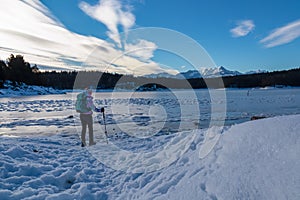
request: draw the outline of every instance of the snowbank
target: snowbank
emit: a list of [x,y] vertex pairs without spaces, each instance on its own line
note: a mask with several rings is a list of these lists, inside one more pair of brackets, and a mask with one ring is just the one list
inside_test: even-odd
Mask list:
[[[13,137],[1,136],[0,151],[0,193],[1,199],[150,199],[187,199],[191,200],[208,199],[300,199],[300,177],[299,173],[300,167],[299,155],[300,151],[300,115],[292,115],[259,120],[233,126],[222,132],[216,127],[206,130],[197,130],[192,132],[195,136],[190,146],[182,156],[165,168],[147,173],[130,173],[115,170],[101,163],[91,155],[89,150],[103,144],[105,140],[97,138],[98,145],[81,149],[78,135],[70,132],[48,137]],[[129,140],[125,137],[111,137],[109,142],[119,143],[128,146],[129,150],[136,151],[145,150],[152,151],[153,144],[162,144],[171,138],[167,136],[157,136],[143,140]],[[218,136],[218,142],[207,156],[203,156],[203,147],[213,141]]]
[[0,97],[4,97],[21,96],[37,95],[54,94],[63,94],[66,92],[63,90],[57,90],[50,87],[37,86],[27,85],[23,83],[17,84],[15,85],[11,83],[13,82],[7,81],[4,84],[4,89],[0,89]]
[[271,119],[266,119],[235,126],[228,130],[220,140],[220,144],[216,149],[221,149],[215,154],[216,162],[216,168],[207,181],[207,191],[213,193],[221,199],[300,199],[300,177],[299,173],[300,167],[300,162],[299,158],[300,152],[300,120],[299,116],[290,116],[286,117],[278,117]]

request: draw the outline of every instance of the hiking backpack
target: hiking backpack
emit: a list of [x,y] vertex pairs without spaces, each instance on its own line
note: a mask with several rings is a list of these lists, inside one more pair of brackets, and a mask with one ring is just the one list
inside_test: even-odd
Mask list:
[[91,109],[90,110],[87,106],[87,94],[84,92],[80,93],[77,96],[76,103],[75,101],[75,106],[76,112],[81,113],[85,113],[90,111]]

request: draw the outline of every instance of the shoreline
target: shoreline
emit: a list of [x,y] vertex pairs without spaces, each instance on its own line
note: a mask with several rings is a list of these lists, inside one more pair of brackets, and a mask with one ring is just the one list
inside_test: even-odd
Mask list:
[[[55,89],[51,87],[38,86],[34,86],[22,84],[20,85],[22,86],[18,87],[8,86],[8,88],[1,88],[0,91],[0,98],[8,98],[12,97],[13,98],[25,96],[29,96],[50,95],[60,95],[70,93],[75,93],[83,91],[83,88],[82,90],[78,89]],[[147,92],[161,92],[176,91],[201,90],[214,90],[218,91],[219,90],[232,91],[236,90],[245,91],[252,91],[257,90],[255,91],[264,90],[281,90],[296,89],[300,89],[300,87],[294,87],[290,86],[284,87],[279,87],[273,86],[271,87],[267,87],[259,88],[261,87],[249,88],[212,88],[206,89],[208,88],[186,89],[166,89],[148,90],[140,91],[142,90],[124,89],[99,89],[95,90],[96,93],[100,93],[121,92],[138,92],[142,93]]]

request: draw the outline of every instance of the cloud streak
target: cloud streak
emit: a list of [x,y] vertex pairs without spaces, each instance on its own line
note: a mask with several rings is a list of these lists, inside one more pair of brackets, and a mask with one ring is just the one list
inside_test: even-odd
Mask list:
[[236,27],[230,30],[230,31],[232,35],[232,37],[243,37],[247,35],[253,30],[254,30],[255,26],[254,22],[251,20],[245,20],[237,22]]
[[119,30],[118,31],[118,26],[121,25],[125,34],[127,33],[130,28],[134,26],[135,22],[135,17],[131,11],[131,7],[127,5],[123,5],[120,0],[100,0],[97,5],[93,6],[85,2],[81,2],[79,5],[82,11],[83,11],[89,16],[104,24],[108,29],[107,35],[114,41],[115,41],[118,46],[118,47],[122,47]]
[[[127,51],[114,47],[116,45],[104,40],[94,37],[77,34],[70,31],[58,20],[52,14],[40,1],[34,0],[21,1],[15,0],[3,0],[0,10],[0,17],[1,21],[0,26],[0,59],[6,59],[11,54],[21,54],[28,62],[42,66],[48,67],[47,70],[51,69],[72,70],[95,70],[115,72],[140,75],[153,73],[153,70],[163,70],[158,64],[150,60],[153,56],[153,52],[157,47],[153,43],[142,40],[135,44],[127,45],[128,50],[144,48],[143,56],[137,51],[133,51],[132,55],[123,53]],[[132,23],[123,19],[122,23],[126,29],[130,27]],[[144,70],[136,70],[141,67]],[[114,61],[113,65],[109,64]]]
[[155,50],[158,48],[156,44],[152,42],[140,39],[136,43],[132,44],[125,44],[125,50],[126,54],[131,55],[129,56],[135,57],[142,60],[147,61],[151,59],[154,55],[153,55]]
[[273,47],[278,46],[289,43],[300,37],[300,20],[299,20],[292,22],[282,27],[276,29],[272,31],[271,32],[269,35],[261,40],[260,41],[266,48],[270,48]]

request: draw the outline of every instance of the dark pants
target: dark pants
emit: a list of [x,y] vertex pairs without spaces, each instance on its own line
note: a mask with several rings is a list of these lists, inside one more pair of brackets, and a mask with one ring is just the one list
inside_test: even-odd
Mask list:
[[89,145],[93,145],[94,141],[93,138],[93,121],[92,114],[80,114],[80,118],[82,126],[81,139],[84,146],[86,145],[86,129],[88,126],[89,132]]

